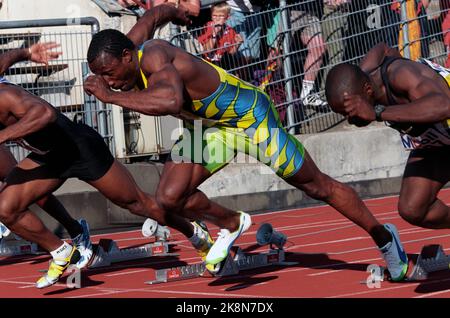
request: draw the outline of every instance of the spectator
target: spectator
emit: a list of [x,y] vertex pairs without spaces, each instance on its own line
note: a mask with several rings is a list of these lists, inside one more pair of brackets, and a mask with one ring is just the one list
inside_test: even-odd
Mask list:
[[212,21],[207,22],[205,32],[197,40],[202,44],[205,58],[210,61],[215,63],[219,63],[225,53],[234,54],[236,53],[240,44],[243,41],[241,36],[232,28],[226,24],[230,14],[231,8],[227,3],[223,2],[215,5],[211,8],[211,13]]
[[[324,14],[322,17],[322,32],[324,40],[326,44],[328,56],[328,62],[322,78],[326,79],[328,73],[330,68],[343,62],[345,50],[345,42],[343,39],[348,29],[348,18],[350,10],[350,6],[351,0],[324,0]],[[321,89],[324,90],[325,86],[325,80],[322,80]]]
[[227,24],[242,36],[243,42],[238,51],[243,55],[247,63],[249,63],[260,58],[261,45],[261,40],[260,36],[261,30],[261,17],[258,13],[261,8],[251,3],[250,0],[228,0],[227,3],[231,8],[230,19],[228,19]]
[[[323,0],[316,0],[298,4],[290,8],[290,19],[291,27],[290,29],[293,36],[298,31],[300,34],[300,40],[307,50],[307,55],[303,67],[304,77],[302,81],[302,87],[300,97],[303,105],[318,107],[325,106],[326,102],[316,93],[313,92],[315,84],[323,59],[326,48],[322,34],[322,30],[319,18],[322,14]],[[279,12],[274,18],[274,25],[277,29],[277,34],[282,33],[282,26],[281,15]],[[268,32],[268,41],[272,41],[269,45],[272,49],[277,47],[273,33],[273,26]],[[296,47],[293,50],[298,51]]]

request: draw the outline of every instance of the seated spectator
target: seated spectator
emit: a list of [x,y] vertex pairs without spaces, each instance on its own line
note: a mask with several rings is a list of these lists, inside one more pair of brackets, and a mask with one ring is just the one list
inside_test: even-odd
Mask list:
[[[242,44],[239,48],[239,53],[243,56],[245,60],[243,65],[251,63],[260,59],[261,51],[261,41],[262,19],[260,14],[257,13],[261,11],[260,5],[264,5],[265,1],[235,0],[228,0],[225,2],[231,7],[230,17],[227,22],[227,25],[233,28],[236,32],[240,34],[243,40]],[[251,79],[246,76],[242,79],[249,81]]]
[[[322,64],[324,55],[326,51],[326,45],[323,38],[321,25],[319,17],[322,15],[323,2],[317,1],[302,2],[294,6],[290,7],[290,32],[292,36],[298,32],[302,43],[306,48],[307,54],[303,67],[304,79],[303,77],[300,98],[304,106],[314,107],[322,107],[327,105],[326,101],[314,90],[316,80]],[[277,55],[277,50],[280,45],[279,40],[283,30],[281,18],[281,14],[279,11],[273,19],[273,25],[268,31],[267,41],[270,48],[269,58],[273,54]],[[294,51],[299,50],[298,44],[294,43]]]
[[203,56],[209,61],[219,64],[219,63],[226,52],[230,55],[236,54],[239,46],[243,41],[241,36],[232,28],[226,24],[230,14],[231,8],[226,2],[214,5],[211,9],[211,13],[212,21],[210,21],[206,24],[205,31],[197,40],[202,44],[204,52]]

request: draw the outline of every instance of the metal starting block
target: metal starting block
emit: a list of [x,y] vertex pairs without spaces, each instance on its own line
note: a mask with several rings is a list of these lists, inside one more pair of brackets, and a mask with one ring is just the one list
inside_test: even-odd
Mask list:
[[143,245],[138,247],[120,248],[118,247],[116,242],[110,239],[100,239],[99,243],[93,245],[94,254],[87,268],[96,268],[109,266],[114,263],[135,260],[156,256],[179,256],[175,253],[169,253],[169,243],[164,241],[160,241]]
[[26,241],[22,239],[18,240],[14,239],[9,239],[3,238],[0,243],[0,257],[4,257],[22,255],[34,254],[36,255],[42,253],[37,244]]
[[155,271],[155,280],[146,282],[146,284],[154,284],[194,278],[204,276],[222,277],[236,275],[241,271],[276,265],[285,265],[285,266],[299,264],[296,262],[285,262],[285,253],[283,249],[269,249],[269,252],[254,254],[245,254],[239,247],[232,247],[228,256],[225,260],[220,263],[220,268],[215,274],[207,270],[205,263],[200,263],[177,267],[173,268],[161,269]]
[[411,274],[407,279],[409,281],[426,280],[429,274],[433,272],[441,271],[450,269],[450,255],[446,255],[441,245],[428,245],[423,247],[419,256],[418,256],[416,264]]

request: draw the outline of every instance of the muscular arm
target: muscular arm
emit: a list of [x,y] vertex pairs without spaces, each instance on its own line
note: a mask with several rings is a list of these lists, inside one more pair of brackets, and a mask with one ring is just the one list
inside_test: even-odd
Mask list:
[[1,99],[0,106],[12,116],[18,121],[0,131],[0,144],[5,142],[22,138],[34,132],[38,131],[56,120],[56,113],[54,109],[44,101],[18,88],[5,88],[6,91],[1,93]]
[[402,57],[397,50],[390,47],[384,43],[379,43],[370,50],[363,59],[360,63],[360,67],[364,72],[368,73],[379,67],[385,57],[388,56]]
[[159,26],[172,21],[179,24],[185,24],[190,22],[186,15],[186,12],[180,9],[175,8],[173,5],[162,4],[151,9],[146,12],[138,21],[128,33],[127,36],[135,45],[140,45],[146,41],[152,38],[158,26]]
[[25,49],[15,49],[7,52],[1,55],[0,56],[0,74],[4,74],[9,67],[18,62],[28,60],[31,56],[31,55],[28,48],[23,48]]
[[[432,123],[442,121],[450,118],[450,92],[448,87],[440,77],[436,74],[432,74],[431,77],[423,75],[421,70],[422,66],[414,64],[416,62],[400,61],[393,65],[389,73],[391,86],[394,91],[400,92],[407,97],[412,102],[393,106],[388,106],[381,116],[383,120],[387,121],[402,122],[425,123]],[[427,72],[435,72],[428,69]]]

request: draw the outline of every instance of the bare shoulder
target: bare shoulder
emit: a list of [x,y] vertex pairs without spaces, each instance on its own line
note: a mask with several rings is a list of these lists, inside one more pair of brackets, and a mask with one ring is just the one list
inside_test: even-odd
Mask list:
[[47,102],[32,94],[20,87],[14,85],[6,84],[2,84],[0,88],[0,106],[4,109],[6,108],[10,110],[20,108],[32,104],[48,104]]
[[402,59],[393,62],[388,69],[388,75],[389,81],[393,87],[405,92],[413,92],[420,87],[429,92],[438,92],[447,86],[443,84],[441,76],[432,69],[427,66],[415,61]]
[[144,72],[148,73],[152,73],[157,72],[163,68],[168,64],[172,63],[174,54],[170,44],[165,41],[161,40],[152,40],[145,43],[143,47],[143,53],[141,63],[141,68]]
[[387,70],[389,78],[396,81],[408,81],[416,79],[426,79],[428,78],[438,80],[440,77],[436,72],[427,66],[421,63],[410,60],[404,59],[398,59],[390,64]]
[[9,103],[12,101],[21,102],[22,100],[26,95],[24,92],[27,93],[24,90],[14,85],[8,84],[2,84],[0,87],[0,104],[4,104]]

